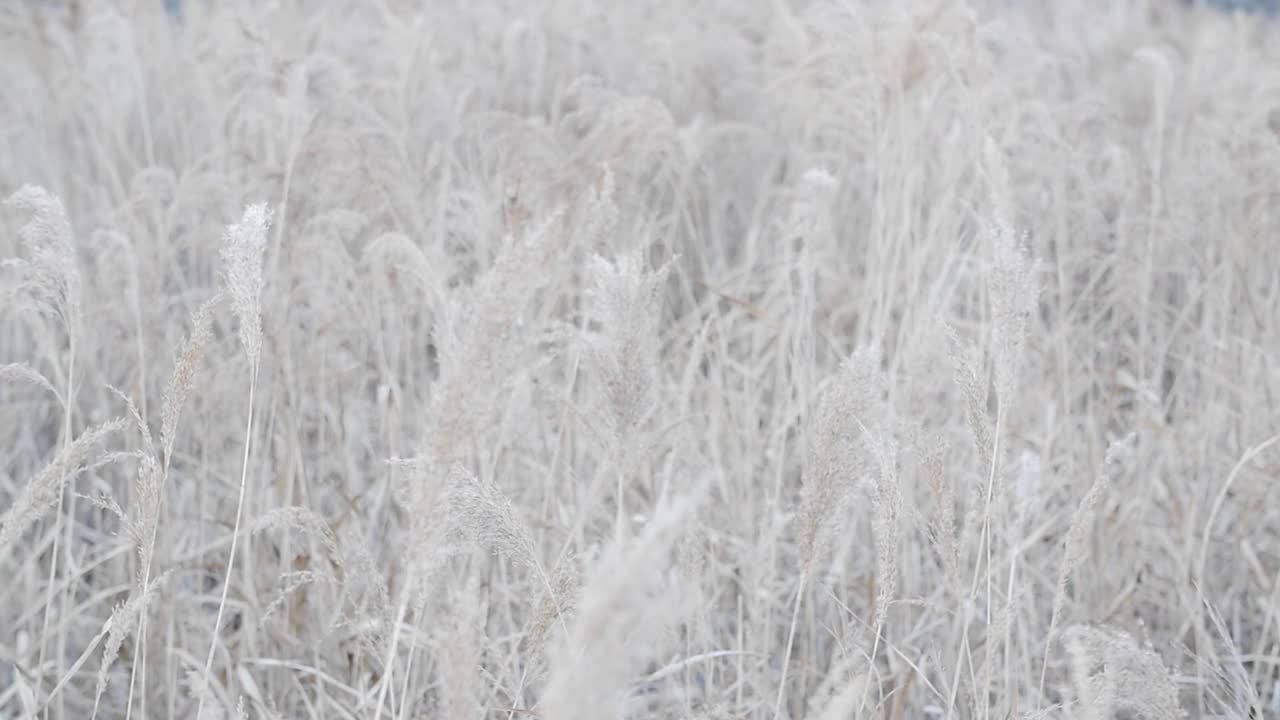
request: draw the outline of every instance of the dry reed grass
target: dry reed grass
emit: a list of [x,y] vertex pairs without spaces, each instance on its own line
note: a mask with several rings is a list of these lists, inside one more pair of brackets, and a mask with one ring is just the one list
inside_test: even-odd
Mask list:
[[1261,718],[1280,713],[1279,373],[1280,217],[1271,209],[1280,178],[1280,79],[1274,23],[1161,0],[1012,5],[994,0],[878,2],[533,3],[187,2],[178,18],[151,2],[9,2],[0,13],[0,353],[0,717],[472,718],[947,718]]

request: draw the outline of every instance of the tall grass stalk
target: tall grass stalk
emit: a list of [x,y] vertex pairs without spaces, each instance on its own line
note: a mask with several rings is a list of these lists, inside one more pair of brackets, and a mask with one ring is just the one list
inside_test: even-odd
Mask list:
[[[270,216],[265,204],[248,206],[239,224],[229,226],[225,234],[222,255],[225,267],[224,275],[233,311],[239,322],[239,336],[249,362],[249,387],[238,495],[226,571],[201,680],[207,683],[212,679],[211,672],[236,560],[247,485],[254,425],[255,399],[260,363],[262,335],[260,302],[263,283],[263,259]],[[200,720],[208,693],[200,693],[195,719]]]

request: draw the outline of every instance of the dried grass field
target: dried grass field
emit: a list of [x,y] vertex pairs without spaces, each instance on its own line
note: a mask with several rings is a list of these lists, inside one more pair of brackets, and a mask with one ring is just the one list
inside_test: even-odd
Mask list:
[[0,2],[0,384],[0,718],[634,720],[1146,720],[1280,718],[1280,24],[1171,1],[843,0],[186,0]]

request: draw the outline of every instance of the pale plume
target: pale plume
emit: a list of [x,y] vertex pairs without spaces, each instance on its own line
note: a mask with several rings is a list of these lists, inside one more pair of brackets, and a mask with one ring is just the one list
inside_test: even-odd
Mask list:
[[247,206],[239,223],[228,225],[224,233],[221,254],[224,266],[224,280],[234,313],[239,323],[239,337],[252,365],[256,366],[261,350],[261,295],[264,283],[263,266],[267,241],[267,233],[272,214],[265,203]]

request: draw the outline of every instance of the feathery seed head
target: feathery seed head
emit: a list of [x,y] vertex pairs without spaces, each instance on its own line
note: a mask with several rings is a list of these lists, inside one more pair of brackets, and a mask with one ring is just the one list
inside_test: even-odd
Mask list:
[[657,335],[662,288],[671,266],[670,261],[655,271],[644,271],[640,253],[634,252],[611,261],[595,255],[589,267],[596,283],[592,293],[591,317],[600,323],[600,335],[592,339],[589,349],[590,356],[603,383],[608,407],[608,421],[615,441],[620,442],[638,427],[652,407],[655,359],[659,341]]
[[6,204],[31,214],[29,220],[18,231],[29,257],[25,259],[12,259],[4,261],[4,265],[16,267],[21,275],[19,290],[26,292],[27,298],[19,298],[19,302],[29,302],[36,310],[52,310],[62,321],[68,332],[72,332],[80,316],[81,291],[82,283],[72,242],[72,231],[64,208],[60,200],[43,188],[35,186],[25,186],[8,198]]
[[4,552],[22,533],[47,512],[57,506],[60,498],[62,485],[75,475],[93,455],[94,448],[108,436],[123,429],[126,424],[122,419],[115,419],[87,430],[58,454],[53,461],[36,475],[19,494],[10,508],[0,518],[0,552]]
[[224,266],[224,279],[234,312],[240,324],[239,337],[252,363],[256,364],[260,356],[261,342],[261,293],[263,285],[263,268],[267,239],[267,232],[271,219],[271,212],[264,202],[247,206],[240,222],[228,226],[223,237],[224,244],[221,255]]
[[1083,563],[1088,545],[1087,536],[1092,525],[1097,508],[1109,490],[1112,482],[1111,471],[1122,453],[1129,447],[1136,437],[1133,432],[1123,438],[1110,443],[1104,457],[1103,463],[1094,481],[1076,509],[1065,541],[1063,563],[1059,573],[1057,590],[1055,595],[1050,618],[1049,635],[1052,636],[1065,606],[1067,584],[1071,574]]
[[888,434],[869,437],[867,443],[872,448],[878,468],[874,478],[872,490],[872,525],[878,568],[875,621],[878,626],[882,626],[887,618],[889,606],[897,593],[898,571],[897,559],[902,538],[903,500],[897,468],[897,440]]
[[454,465],[448,475],[448,497],[453,531],[459,538],[474,542],[492,552],[508,554],[513,560],[532,567],[537,565],[536,552],[531,532],[501,488],[492,479],[482,480],[461,465]]
[[108,622],[108,633],[98,674],[95,701],[95,706],[105,691],[109,680],[109,673],[123,646],[125,638],[132,633],[156,594],[168,581],[170,573],[166,572],[150,582],[148,586],[137,591],[126,602],[115,607]]
[[978,360],[972,350],[960,337],[957,331],[949,325],[946,328],[949,344],[949,356],[953,366],[956,383],[964,397],[965,403],[965,416],[981,467],[990,467],[994,441],[987,408],[989,388],[988,380],[980,373]]
[[26,363],[13,363],[0,366],[0,383],[19,383],[39,387],[49,392],[61,403],[63,398],[49,379]]
[[182,408],[188,399],[197,369],[205,348],[212,336],[212,317],[214,308],[221,302],[221,294],[217,294],[200,306],[193,315],[191,335],[183,344],[178,354],[173,373],[163,395],[162,406],[161,441],[164,453],[163,457],[166,464],[170,461],[176,436],[177,425]]
[[879,360],[871,350],[862,349],[846,360],[820,400],[812,422],[812,443],[809,466],[802,492],[798,536],[800,555],[806,565],[814,561],[820,540],[832,516],[867,463],[867,458],[858,458],[857,451],[859,445],[872,439],[868,434],[871,420],[870,415],[879,394]]
[[568,635],[551,653],[551,670],[540,701],[546,717],[564,720],[622,716],[626,688],[637,669],[654,657],[664,633],[681,612],[681,599],[668,582],[671,552],[689,518],[696,512],[700,492],[659,507],[639,537],[609,546],[594,567],[582,591],[574,624]]
[[557,563],[550,580],[550,588],[544,588],[542,600],[533,613],[530,622],[530,628],[526,636],[526,647],[531,657],[541,654],[546,646],[557,619],[570,619],[576,607],[578,594],[581,584],[581,574],[576,555],[569,553]]
[[997,393],[1001,403],[1007,403],[1014,395],[1022,365],[1028,326],[1038,300],[1038,292],[1032,260],[1025,248],[1025,239],[1014,230],[1008,170],[1002,152],[989,137],[984,148],[984,163],[988,178],[992,209],[989,231],[993,245],[993,266],[988,281],[988,292],[991,299],[994,331],[995,380]]

